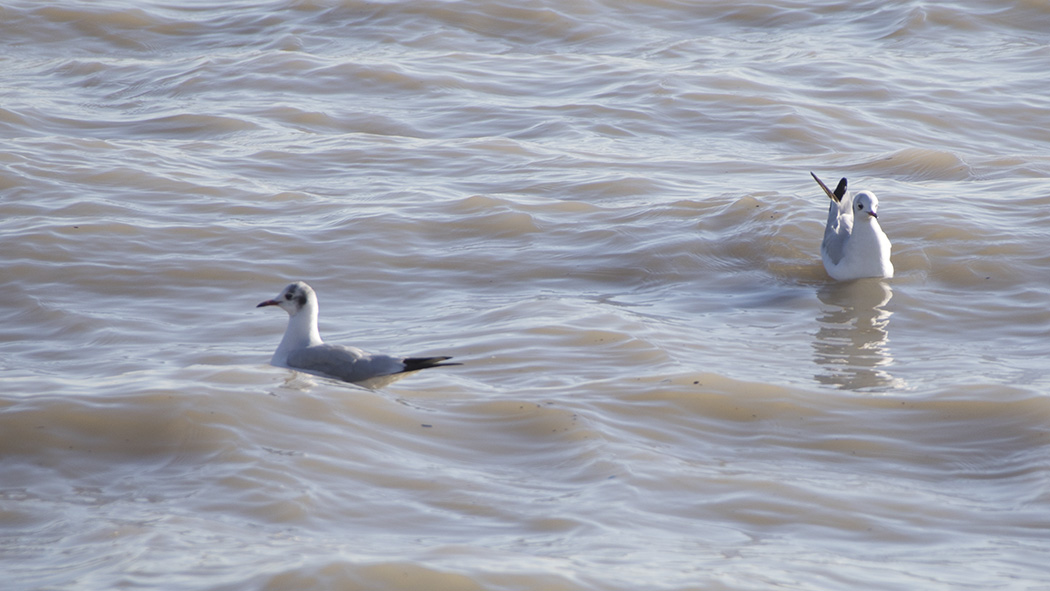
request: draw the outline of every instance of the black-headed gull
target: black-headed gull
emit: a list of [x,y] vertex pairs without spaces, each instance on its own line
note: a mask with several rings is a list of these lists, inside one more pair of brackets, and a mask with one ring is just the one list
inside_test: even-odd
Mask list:
[[891,243],[882,230],[877,218],[878,200],[873,192],[865,190],[852,195],[847,189],[847,179],[843,177],[833,192],[815,175],[810,173],[831,200],[821,251],[823,263],[831,278],[842,281],[868,277],[893,278],[894,269],[890,259]]
[[409,373],[426,368],[461,364],[457,363],[443,363],[451,357],[422,357],[406,358],[372,354],[354,347],[327,344],[322,341],[318,329],[318,301],[314,291],[307,283],[299,281],[288,285],[276,298],[259,303],[257,307],[277,306],[289,313],[289,321],[283,337],[271,360],[272,365],[290,368],[310,373],[375,387],[385,385]]

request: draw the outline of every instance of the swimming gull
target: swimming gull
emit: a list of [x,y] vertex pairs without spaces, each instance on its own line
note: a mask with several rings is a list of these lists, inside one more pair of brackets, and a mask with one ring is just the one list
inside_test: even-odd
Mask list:
[[810,173],[831,200],[821,251],[822,259],[826,270],[832,278],[842,281],[868,277],[893,278],[894,269],[890,259],[891,243],[880,227],[877,214],[878,200],[873,192],[865,190],[852,195],[847,189],[847,179],[843,177],[833,192],[815,175]]
[[310,373],[375,387],[385,385],[411,372],[432,367],[456,365],[460,363],[444,363],[450,356],[405,358],[367,353],[359,348],[323,343],[318,330],[318,301],[314,291],[307,283],[299,281],[288,285],[275,299],[263,301],[256,307],[277,306],[289,313],[289,321],[283,337],[271,360],[272,365],[290,368]]

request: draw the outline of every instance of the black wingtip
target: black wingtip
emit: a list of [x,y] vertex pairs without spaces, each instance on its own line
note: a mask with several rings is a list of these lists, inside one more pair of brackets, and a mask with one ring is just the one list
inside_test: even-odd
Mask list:
[[445,363],[446,360],[453,358],[448,356],[435,357],[405,358],[403,362],[406,368],[402,371],[409,372],[435,367],[462,365],[462,363],[455,362],[451,363]]
[[834,192],[834,194],[838,201],[841,201],[846,192],[847,184],[847,179],[844,177],[840,179],[840,180]]

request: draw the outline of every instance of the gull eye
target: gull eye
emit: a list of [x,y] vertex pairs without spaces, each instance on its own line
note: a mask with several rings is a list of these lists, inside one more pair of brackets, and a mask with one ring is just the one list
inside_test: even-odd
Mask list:
[[293,296],[292,295],[290,292],[285,294],[285,299],[287,300],[291,300]]
[[859,210],[863,210],[864,208],[864,204],[862,203],[858,203],[857,207]]

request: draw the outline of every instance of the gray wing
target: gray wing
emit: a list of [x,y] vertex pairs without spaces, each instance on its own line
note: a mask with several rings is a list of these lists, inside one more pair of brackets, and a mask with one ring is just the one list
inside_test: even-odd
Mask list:
[[297,350],[289,354],[287,362],[290,367],[312,373],[319,373],[349,382],[365,381],[377,377],[405,371],[405,365],[400,359],[384,355],[373,355],[357,348],[337,345],[322,344]]
[[852,228],[852,199],[844,199],[840,202],[832,201],[829,207],[828,217],[821,249],[822,255],[836,265],[840,262],[844,254],[845,244],[850,236]]

